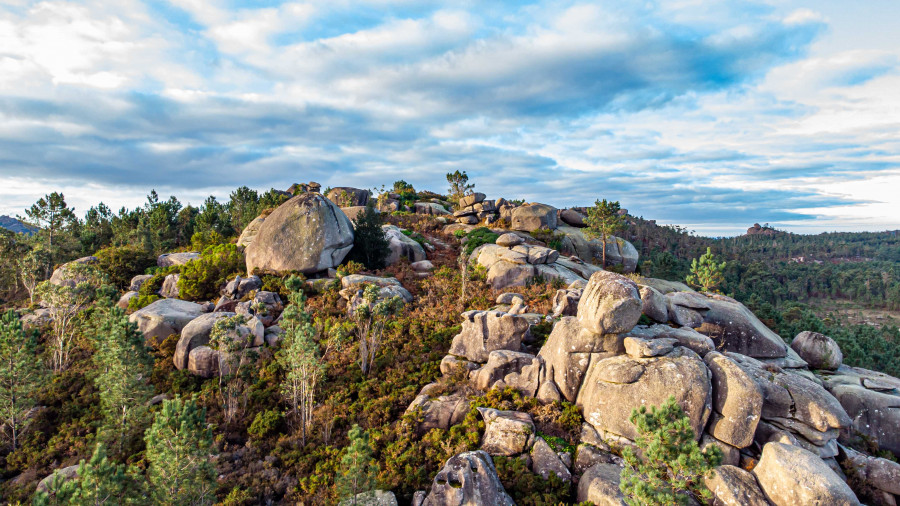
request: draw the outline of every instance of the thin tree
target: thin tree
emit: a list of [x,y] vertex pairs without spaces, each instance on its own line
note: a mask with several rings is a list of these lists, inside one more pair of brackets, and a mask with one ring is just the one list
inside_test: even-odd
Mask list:
[[120,453],[128,442],[144,424],[147,412],[147,404],[154,391],[149,382],[153,361],[145,345],[143,336],[120,308],[110,305],[98,308],[93,318],[90,334],[94,342],[95,352],[92,358],[98,373],[94,381],[99,392],[104,421],[100,433],[105,441],[114,441]]
[[11,442],[12,451],[17,450],[20,437],[28,422],[27,413],[36,406],[36,397],[46,376],[42,362],[37,358],[35,341],[32,336],[26,335],[20,320],[14,311],[10,310],[0,316],[0,420],[4,429],[3,435]]
[[224,416],[227,421],[233,421],[246,405],[246,396],[247,384],[245,380],[246,366],[244,359],[248,337],[239,327],[244,321],[244,316],[236,315],[231,317],[218,319],[211,330],[209,346],[219,352],[218,371],[218,392]]
[[77,328],[77,319],[81,313],[96,296],[97,289],[102,283],[102,274],[90,265],[76,263],[68,265],[64,272],[62,284],[56,284],[46,281],[39,284],[36,291],[49,312],[52,323],[52,335],[50,341],[52,349],[51,364],[53,371],[58,373],[67,368],[71,352],[74,347]]
[[152,498],[157,504],[210,505],[215,501],[216,471],[211,459],[215,453],[211,428],[207,426],[205,409],[200,408],[193,399],[187,400],[177,398],[163,401],[162,409],[158,412],[151,427],[146,431],[146,458],[149,463],[147,474],[149,479]]
[[29,301],[32,306],[34,303],[34,297],[37,286],[45,277],[47,270],[46,266],[50,263],[50,254],[42,247],[38,245],[17,260],[17,268],[23,285],[29,293]]
[[342,498],[350,499],[350,504],[354,505],[358,504],[356,496],[373,490],[378,469],[377,463],[372,456],[373,452],[368,433],[362,430],[358,425],[354,425],[349,432],[350,443],[344,456],[341,460],[341,471],[335,481]]
[[366,285],[362,294],[362,299],[353,312],[356,323],[356,331],[359,339],[360,365],[364,374],[368,375],[371,370],[380,347],[385,326],[389,318],[397,313],[402,305],[400,297],[394,296],[379,300],[379,288],[374,285]]
[[285,330],[277,357],[278,362],[285,371],[285,377],[281,386],[281,391],[291,406],[293,415],[299,422],[303,444],[306,444],[307,437],[312,427],[317,384],[325,374],[325,366],[320,357],[319,348],[315,340],[316,330],[311,321],[310,315],[304,310],[305,298],[301,288],[303,283],[300,278],[292,276],[286,280],[285,285],[290,291],[289,299],[290,303],[283,312],[281,327]]
[[604,199],[595,201],[595,205],[587,210],[587,217],[585,220],[587,227],[584,231],[585,237],[589,239],[594,238],[600,238],[602,243],[602,265],[605,269],[606,263],[606,251],[608,238],[624,227],[624,221],[622,217],[619,213],[620,209],[620,205],[618,201],[608,201]]

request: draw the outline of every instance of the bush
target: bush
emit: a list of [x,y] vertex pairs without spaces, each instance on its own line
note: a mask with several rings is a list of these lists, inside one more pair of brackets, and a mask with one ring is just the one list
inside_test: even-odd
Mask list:
[[470,255],[479,246],[486,244],[491,244],[495,242],[499,236],[486,227],[479,227],[469,232],[466,236],[467,240],[464,246],[467,255]]
[[156,265],[156,257],[144,249],[133,246],[123,246],[121,247],[109,247],[102,249],[95,254],[99,261],[98,268],[108,276],[111,283],[120,288],[127,287],[133,277],[142,273],[149,267]]
[[140,287],[138,293],[142,296],[147,296],[158,295],[159,290],[162,288],[165,278],[169,273],[169,269],[159,269],[154,273],[152,277],[144,282]]
[[158,300],[162,300],[161,296],[153,294],[149,295],[143,295],[139,294],[131,298],[128,303],[127,310],[132,312],[143,308]]
[[180,297],[189,300],[208,300],[216,297],[220,288],[234,277],[245,272],[245,263],[243,255],[234,244],[221,244],[206,248],[198,259],[189,262],[182,267],[178,285]]
[[546,244],[550,248],[560,250],[562,246],[562,242],[566,235],[552,230],[539,229],[531,233],[534,238]]
[[268,410],[257,413],[248,430],[248,434],[258,439],[262,439],[279,429],[282,423],[283,417],[281,412],[277,410]]
[[389,245],[382,228],[383,221],[381,216],[370,203],[364,212],[358,215],[354,222],[355,229],[354,234],[354,244],[346,260],[355,261],[363,264],[369,269],[375,270],[384,268],[390,252]]
[[509,457],[495,456],[493,460],[501,482],[516,504],[520,506],[558,504],[568,504],[572,498],[570,483],[558,477],[554,473],[550,473],[549,479],[545,480],[540,475],[533,473],[527,468],[523,459],[516,457]]

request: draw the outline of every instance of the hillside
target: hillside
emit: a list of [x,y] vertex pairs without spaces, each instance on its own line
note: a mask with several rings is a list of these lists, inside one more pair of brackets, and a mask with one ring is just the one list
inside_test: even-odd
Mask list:
[[[143,207],[113,213],[100,202],[81,219],[68,210],[61,194],[45,199],[62,218],[30,235],[0,234],[0,296],[7,311],[0,323],[0,433],[0,502],[44,504],[90,504],[102,494],[117,504],[349,504],[356,496],[382,504],[588,504],[657,503],[663,495],[709,504],[893,504],[899,494],[900,417],[900,333],[890,315],[900,309],[900,238],[896,232],[805,235],[756,233],[733,238],[704,238],[628,214],[615,203],[566,210],[507,198],[487,199],[458,174],[450,194],[417,190],[402,180],[380,193],[352,187],[324,188],[313,182],[261,193],[242,186],[224,203],[210,197],[199,209],[152,193]],[[879,311],[877,325],[852,314]],[[691,265],[709,250],[706,271]],[[672,465],[685,480],[680,485],[668,475]],[[598,237],[601,222],[611,224],[606,238]]]
[[34,231],[34,229],[26,224],[14,218],[4,215],[0,216],[0,227],[14,233],[21,233],[31,235]]

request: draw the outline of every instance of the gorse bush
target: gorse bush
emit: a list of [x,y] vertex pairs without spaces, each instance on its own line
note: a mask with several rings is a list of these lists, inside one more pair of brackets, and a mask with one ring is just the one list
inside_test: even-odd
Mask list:
[[110,282],[119,288],[126,287],[134,276],[141,274],[149,267],[156,265],[156,258],[151,252],[135,246],[122,246],[120,247],[110,247],[102,249],[94,255],[98,258],[98,268],[108,276]]
[[630,506],[651,504],[668,505],[686,505],[690,503],[692,494],[705,501],[711,500],[711,495],[702,480],[713,468],[719,465],[722,459],[722,451],[713,444],[701,452],[689,419],[674,398],[670,398],[659,407],[653,406],[649,411],[644,405],[633,411],[629,419],[636,427],[639,435],[634,442],[641,451],[641,457],[630,446],[622,452],[627,465],[622,471],[620,488]]
[[178,285],[180,297],[189,300],[209,300],[215,298],[218,294],[219,289],[231,279],[245,271],[245,263],[243,255],[234,244],[219,244],[205,249],[198,259],[193,260],[182,266]]

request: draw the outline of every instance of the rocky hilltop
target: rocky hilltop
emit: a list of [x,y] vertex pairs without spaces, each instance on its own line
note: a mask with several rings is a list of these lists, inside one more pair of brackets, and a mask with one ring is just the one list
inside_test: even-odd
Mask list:
[[[271,281],[287,274],[302,274],[312,309],[350,325],[390,300],[403,307],[403,318],[447,319],[457,326],[450,334],[429,323],[414,323],[420,334],[398,332],[397,343],[386,347],[393,358],[403,357],[409,346],[423,345],[417,383],[392,387],[405,409],[369,426],[379,426],[379,464],[389,469],[408,458],[407,473],[427,470],[427,456],[404,453],[401,435],[419,443],[444,438],[444,448],[460,447],[424,478],[429,486],[382,475],[382,489],[364,496],[383,504],[410,502],[415,505],[514,504],[523,479],[556,484],[568,500],[598,505],[625,504],[620,485],[624,449],[634,448],[641,433],[630,417],[635,410],[660,405],[672,397],[683,411],[699,447],[718,447],[722,463],[704,478],[715,505],[792,505],[895,504],[900,491],[900,465],[889,456],[900,453],[900,379],[845,364],[840,347],[828,335],[803,331],[788,344],[739,301],[717,293],[696,291],[682,283],[635,274],[639,259],[634,245],[614,235],[606,240],[606,265],[601,265],[604,244],[585,236],[585,209],[559,209],[543,203],[521,203],[470,192],[455,202],[443,197],[409,199],[396,192],[376,198],[367,190],[342,186],[321,194],[319,184],[293,186],[284,202],[249,222],[237,239],[245,271],[218,284],[214,297],[184,297],[184,276],[208,253],[175,251],[157,257],[158,273],[134,276],[119,302],[151,348],[171,350],[166,365],[211,388],[237,353],[261,372],[284,344],[284,321],[289,295]],[[259,498],[274,502],[328,503],[286,462],[295,457],[282,448],[269,459],[243,436],[226,436],[216,464],[221,481],[240,484],[241,466],[260,465],[268,482]],[[385,268],[348,273],[345,260],[354,247],[359,217],[377,211],[387,222],[381,226],[387,245]],[[217,322],[242,315],[230,331],[238,347],[225,350],[210,340]],[[77,284],[74,263],[60,266],[48,282]],[[40,308],[23,317],[35,329],[48,324],[54,313]],[[136,310],[132,302],[147,294],[145,283],[154,283],[153,301]],[[472,278],[459,296],[459,266]],[[374,368],[395,367],[375,352]],[[75,263],[93,265],[98,257],[85,257]],[[319,399],[316,410],[324,410],[329,400]],[[567,418],[547,415],[567,409]],[[370,415],[360,412],[346,415],[363,419]],[[331,391],[341,400],[349,393]]]

